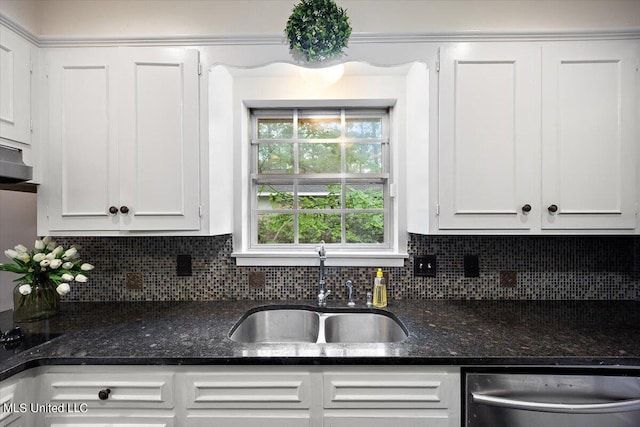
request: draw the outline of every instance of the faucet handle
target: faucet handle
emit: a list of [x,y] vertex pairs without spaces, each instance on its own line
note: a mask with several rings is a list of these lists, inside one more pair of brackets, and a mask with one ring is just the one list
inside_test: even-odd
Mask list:
[[318,295],[317,294],[318,306],[321,307],[325,307],[327,303],[327,300],[330,294],[331,294],[331,290],[327,290],[321,289]]
[[372,294],[369,290],[366,294],[366,303],[367,307],[371,307],[372,305]]

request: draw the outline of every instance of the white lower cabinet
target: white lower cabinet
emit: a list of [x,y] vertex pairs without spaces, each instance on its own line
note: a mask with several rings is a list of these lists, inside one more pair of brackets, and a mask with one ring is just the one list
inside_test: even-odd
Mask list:
[[72,426],[101,427],[169,427],[178,426],[175,413],[176,403],[174,385],[175,370],[171,367],[109,366],[55,366],[39,369],[35,389],[39,391],[33,396],[33,400],[41,405],[42,409],[35,413],[35,426],[55,427]]
[[279,427],[283,426],[302,427],[312,426],[312,402],[316,400],[317,387],[312,386],[317,379],[308,368],[256,367],[239,366],[237,367],[210,367],[193,370],[184,374],[186,421],[186,427],[253,427],[258,424],[262,427]]
[[[5,412],[0,412],[0,427],[65,427],[70,426],[105,427],[341,427],[365,425],[371,427],[460,427],[460,375],[457,367],[408,366],[379,366],[56,366],[35,368],[0,383],[0,406]],[[32,405],[35,410],[7,412],[8,403]]]
[[27,425],[26,420],[21,410],[20,404],[24,402],[24,382],[18,377],[14,377],[4,382],[0,383],[0,427],[14,427]]
[[443,427],[460,425],[460,378],[458,370],[453,368],[421,367],[382,366],[378,367],[345,367],[338,370],[328,369],[323,376],[323,427],[341,427],[361,425],[373,427],[383,426],[408,427]]

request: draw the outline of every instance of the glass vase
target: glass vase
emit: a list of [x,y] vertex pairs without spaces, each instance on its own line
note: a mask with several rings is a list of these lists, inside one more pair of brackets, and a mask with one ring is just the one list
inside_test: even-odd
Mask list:
[[31,283],[31,292],[25,296],[19,291],[20,285],[15,286],[13,297],[14,299],[14,322],[25,322],[43,320],[52,317],[58,313],[60,296],[57,292],[55,282],[48,280],[38,280]]

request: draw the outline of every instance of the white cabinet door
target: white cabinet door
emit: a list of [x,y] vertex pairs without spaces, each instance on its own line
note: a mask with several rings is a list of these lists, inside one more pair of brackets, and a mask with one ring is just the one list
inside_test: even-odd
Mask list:
[[538,194],[540,119],[540,50],[534,45],[510,44],[486,45],[463,43],[448,46],[442,49],[440,77],[439,212],[439,229],[506,229],[527,231],[538,225],[539,211]]
[[198,116],[199,112],[198,65],[198,50],[162,48],[155,49],[121,48],[119,52],[122,70],[119,122],[121,188],[120,203],[130,209],[127,215],[121,215],[122,230],[199,230],[199,161]]
[[637,61],[634,44],[627,42],[592,42],[579,44],[557,44],[543,47],[542,60],[542,205],[542,229],[633,229],[635,225],[636,170],[636,153],[638,142],[634,95],[636,89]]
[[4,26],[0,26],[0,137],[3,138],[28,144],[31,142],[31,116],[30,112],[31,82],[31,44]]
[[119,190],[117,123],[117,49],[80,49],[50,52],[48,56],[49,111],[50,121],[46,189],[48,196],[49,229],[53,231],[68,230],[119,230],[119,216],[109,213],[110,206],[119,207]]
[[50,138],[47,179],[42,191],[48,201],[49,231],[102,231],[113,234],[122,231],[142,230],[153,231],[199,229],[198,50],[164,48],[94,48],[53,51],[48,52]]

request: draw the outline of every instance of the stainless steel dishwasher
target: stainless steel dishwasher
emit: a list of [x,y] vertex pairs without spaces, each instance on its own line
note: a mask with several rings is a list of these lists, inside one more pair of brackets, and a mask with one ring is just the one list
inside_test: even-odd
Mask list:
[[495,373],[466,373],[466,427],[640,427],[640,376],[618,375],[574,375]]

